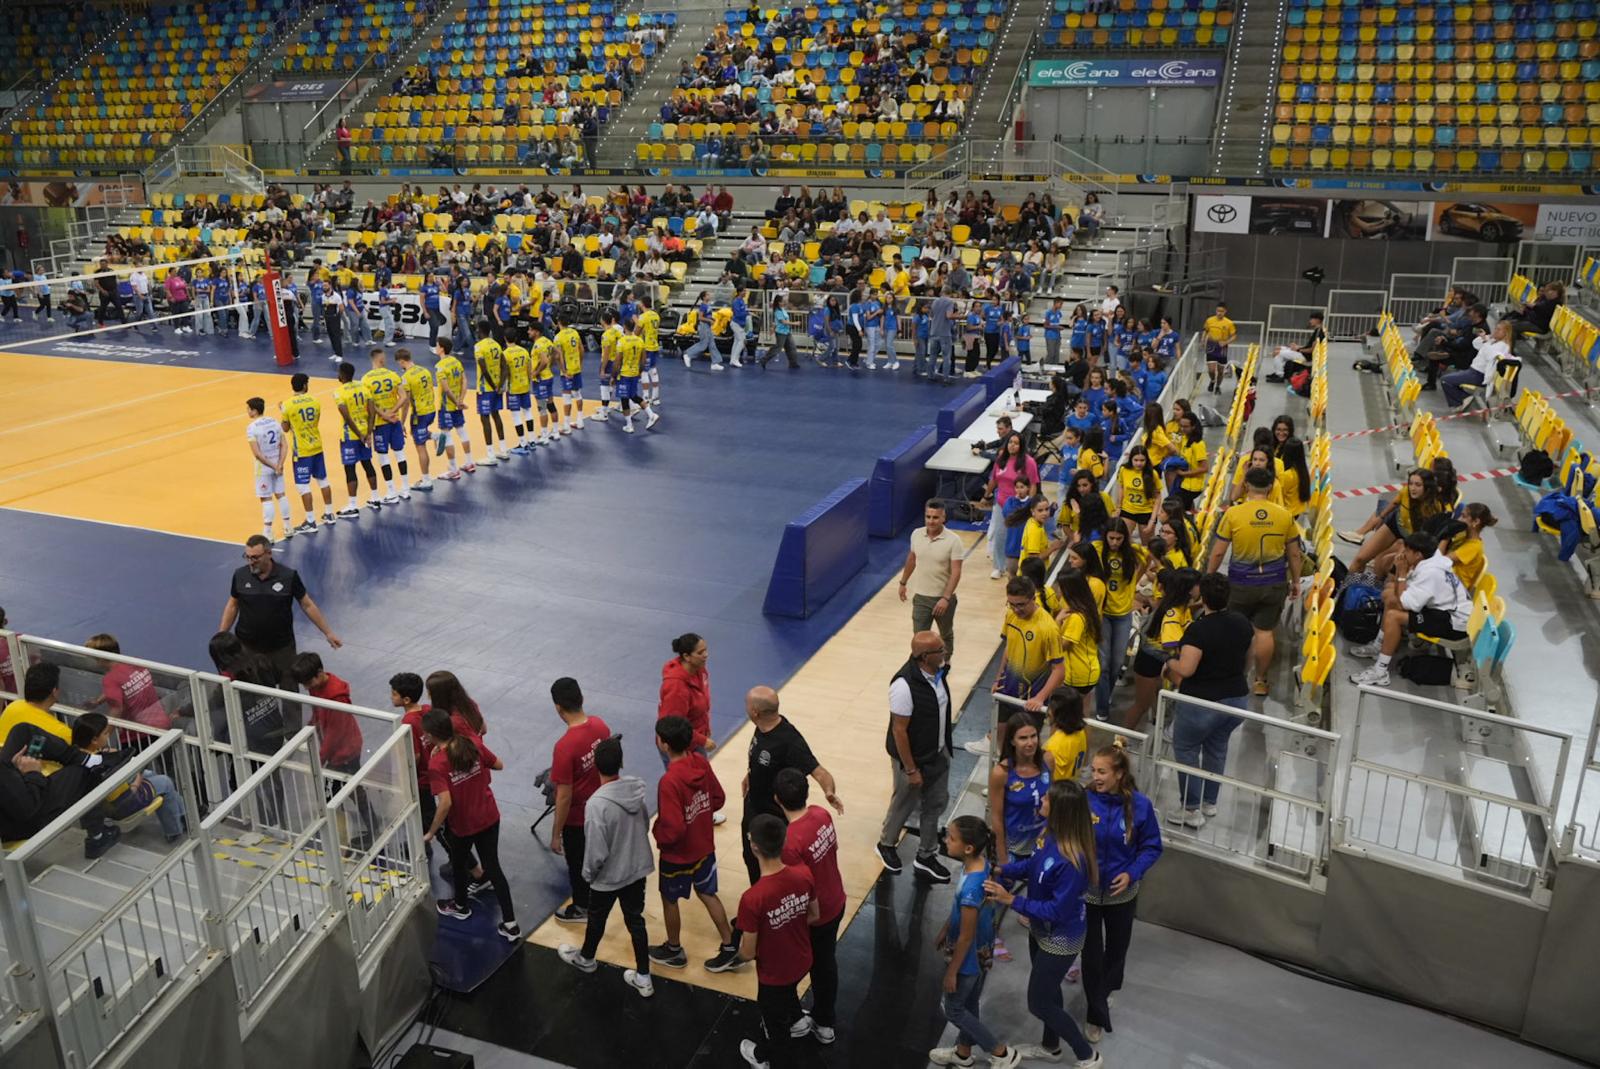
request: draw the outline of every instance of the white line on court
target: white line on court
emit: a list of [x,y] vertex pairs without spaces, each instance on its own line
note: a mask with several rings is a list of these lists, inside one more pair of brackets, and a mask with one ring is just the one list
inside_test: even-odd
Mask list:
[[165,530],[53,512],[30,508],[24,508],[0,504],[0,511],[4,511],[101,525],[179,538],[203,541],[230,546],[242,545],[242,540],[228,540],[192,534],[181,534]]

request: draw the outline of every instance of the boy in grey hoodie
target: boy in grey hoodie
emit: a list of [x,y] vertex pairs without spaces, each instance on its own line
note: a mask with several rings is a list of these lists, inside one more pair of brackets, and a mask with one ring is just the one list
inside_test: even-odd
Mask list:
[[615,735],[597,744],[592,754],[601,785],[587,802],[584,824],[585,842],[582,875],[592,888],[583,947],[562,944],[557,951],[562,960],[582,971],[595,972],[595,958],[613,903],[619,903],[633,946],[636,968],[623,971],[624,979],[642,998],[654,995],[644,911],[646,878],[654,871],[654,859],[650,848],[645,785],[638,777],[621,776],[622,760],[621,735]]

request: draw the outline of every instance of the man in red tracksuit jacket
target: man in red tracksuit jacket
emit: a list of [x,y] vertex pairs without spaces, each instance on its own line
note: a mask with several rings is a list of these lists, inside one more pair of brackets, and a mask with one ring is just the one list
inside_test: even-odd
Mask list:
[[658,814],[652,831],[660,854],[659,884],[666,935],[665,943],[649,949],[652,964],[673,968],[685,968],[688,958],[680,943],[681,921],[679,902],[695,894],[716,927],[720,942],[718,954],[703,963],[708,972],[730,971],[744,964],[723,905],[717,895],[717,867],[715,853],[713,815],[725,802],[725,793],[704,755],[692,751],[693,731],[685,717],[665,716],[656,721],[656,745],[669,762],[658,786]]

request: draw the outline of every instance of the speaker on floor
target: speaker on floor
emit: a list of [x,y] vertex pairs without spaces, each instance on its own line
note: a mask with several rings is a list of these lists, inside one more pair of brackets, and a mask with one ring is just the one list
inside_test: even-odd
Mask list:
[[474,1059],[470,1054],[441,1047],[418,1043],[409,1048],[396,1069],[474,1069],[475,1063]]

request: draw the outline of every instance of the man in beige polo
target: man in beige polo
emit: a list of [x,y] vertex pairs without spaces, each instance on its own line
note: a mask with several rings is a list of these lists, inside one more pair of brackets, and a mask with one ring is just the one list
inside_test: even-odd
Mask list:
[[907,556],[899,584],[899,599],[906,601],[909,593],[912,604],[912,625],[914,633],[936,628],[944,641],[947,665],[954,651],[954,632],[953,621],[957,603],[955,591],[961,577],[964,549],[957,536],[946,528],[946,511],[942,500],[932,499],[925,505],[925,526],[912,532]]

